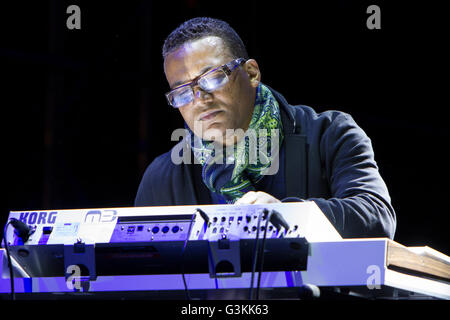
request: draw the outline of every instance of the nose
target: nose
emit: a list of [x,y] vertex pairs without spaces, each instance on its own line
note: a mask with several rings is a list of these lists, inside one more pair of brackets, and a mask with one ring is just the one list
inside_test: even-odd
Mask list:
[[193,103],[196,104],[199,102],[205,102],[210,99],[211,99],[211,94],[201,89],[201,88],[197,86],[193,88],[194,98],[194,99]]

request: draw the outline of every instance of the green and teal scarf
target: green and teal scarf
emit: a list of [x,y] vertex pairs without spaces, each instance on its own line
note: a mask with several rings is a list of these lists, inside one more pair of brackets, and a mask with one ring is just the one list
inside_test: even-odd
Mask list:
[[[257,88],[254,110],[248,129],[243,138],[230,148],[226,149],[222,146],[218,147],[216,142],[202,140],[189,130],[188,140],[197,160],[202,166],[202,179],[206,186],[212,191],[222,195],[228,203],[233,203],[249,191],[255,191],[254,185],[264,177],[278,153],[283,139],[283,134],[279,106],[274,96],[267,87],[260,83]],[[279,139],[272,149],[272,139]]]

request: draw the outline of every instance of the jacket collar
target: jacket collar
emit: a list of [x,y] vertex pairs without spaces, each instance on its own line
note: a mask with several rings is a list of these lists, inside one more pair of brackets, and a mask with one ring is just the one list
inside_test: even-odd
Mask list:
[[300,132],[300,125],[297,120],[295,116],[296,116],[296,109],[287,102],[283,95],[273,89],[269,86],[265,84],[269,89],[275,97],[278,102],[280,106],[281,117],[284,130],[285,134],[294,134]]

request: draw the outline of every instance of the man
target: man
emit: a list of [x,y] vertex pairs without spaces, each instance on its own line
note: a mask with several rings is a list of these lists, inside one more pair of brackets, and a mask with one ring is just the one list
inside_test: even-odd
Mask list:
[[[228,24],[220,20],[208,18],[196,18],[183,23],[168,36],[163,47],[164,71],[171,90],[166,96],[170,105],[179,110],[186,124],[186,137],[169,152],[158,157],[149,165],[140,184],[135,201],[135,206],[214,204],[224,203],[245,204],[256,204],[306,200],[315,201],[343,237],[394,237],[396,219],[387,188],[378,171],[370,140],[348,114],[336,111],[330,111],[319,114],[307,106],[290,106],[282,95],[261,82],[261,75],[257,62],[249,58],[242,40]],[[253,161],[248,160],[256,140],[259,157]],[[255,133],[254,139],[250,141],[247,132]],[[179,163],[177,156],[187,160]],[[193,154],[194,161],[188,161]]]

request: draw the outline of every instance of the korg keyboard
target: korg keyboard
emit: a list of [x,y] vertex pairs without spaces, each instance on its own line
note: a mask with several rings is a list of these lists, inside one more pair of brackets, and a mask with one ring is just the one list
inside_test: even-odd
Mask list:
[[[450,299],[450,257],[427,247],[406,247],[386,238],[343,239],[315,203],[307,202],[255,205],[221,205],[75,209],[71,210],[34,210],[10,212],[6,237],[12,261],[16,291],[28,297],[52,298],[51,294],[57,294],[58,298],[75,293],[88,293],[87,297],[140,297],[160,299],[185,298],[187,287],[192,297],[203,299],[247,299],[250,285],[261,287],[261,297],[267,299],[298,298],[304,288],[316,288],[322,297],[327,292],[339,292],[347,296],[388,299]],[[5,250],[0,248],[0,294],[10,293],[9,269]],[[73,266],[80,269],[81,274],[75,275]]]
[[81,265],[92,278],[100,275],[126,275],[186,273],[209,273],[215,275],[239,276],[243,272],[250,272],[254,264],[256,237],[262,247],[264,241],[264,271],[301,270],[306,269],[307,251],[307,240],[341,239],[339,235],[328,221],[314,202],[297,203],[262,205],[222,205],[91,209],[11,212],[9,218],[15,218],[29,226],[32,233],[26,243],[15,233],[12,227],[8,229],[7,238],[11,254],[26,274],[32,277],[52,277],[65,275],[68,265]]

